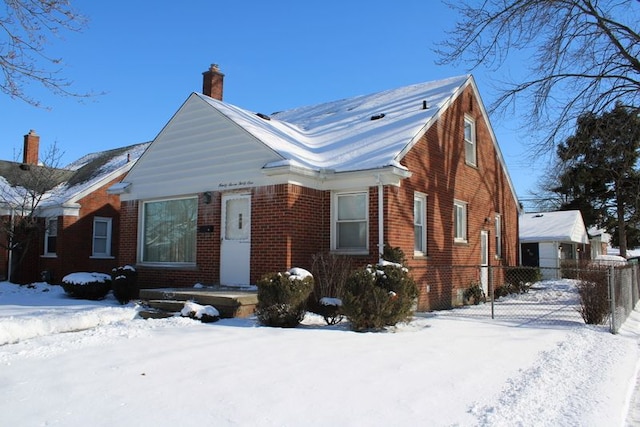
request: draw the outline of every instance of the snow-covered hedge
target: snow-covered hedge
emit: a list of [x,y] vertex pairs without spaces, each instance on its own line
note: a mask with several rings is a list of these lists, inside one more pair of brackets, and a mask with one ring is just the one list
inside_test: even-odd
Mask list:
[[370,265],[365,268],[354,271],[347,281],[342,301],[342,311],[349,320],[351,328],[355,331],[377,330],[408,320],[412,317],[414,304],[418,294],[417,286],[406,268],[402,264],[382,261],[377,266]]
[[257,317],[260,323],[267,326],[284,327],[296,327],[302,320],[306,312],[306,302],[313,289],[313,276],[306,270],[299,268],[294,268],[284,273],[270,273],[264,276],[257,282],[258,292],[258,302],[256,308]]
[[96,273],[78,272],[66,275],[62,280],[62,287],[69,296],[76,298],[92,300],[100,300],[104,298],[111,289],[111,279],[110,275],[102,273]]

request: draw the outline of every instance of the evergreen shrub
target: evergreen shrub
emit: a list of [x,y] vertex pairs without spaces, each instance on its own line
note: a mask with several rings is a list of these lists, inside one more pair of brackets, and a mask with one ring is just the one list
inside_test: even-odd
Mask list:
[[93,300],[100,300],[104,298],[111,289],[111,279],[109,275],[101,273],[71,273],[64,277],[61,284],[66,294],[74,298]]
[[313,290],[314,280],[311,274],[301,269],[293,269],[283,273],[268,273],[257,282],[258,292],[258,302],[256,308],[257,317],[260,323],[266,326],[283,327],[296,327],[302,320],[306,312],[306,302]]
[[137,284],[137,273],[134,267],[127,265],[115,268],[114,268],[111,275],[112,287],[113,293],[116,299],[122,304],[127,304],[130,300],[139,298],[139,288]]
[[418,293],[417,286],[406,268],[396,263],[383,262],[383,263],[354,271],[346,282],[342,300],[344,313],[350,322],[351,329],[355,331],[380,330],[387,326],[392,326],[400,322],[409,320],[413,313],[413,309]]

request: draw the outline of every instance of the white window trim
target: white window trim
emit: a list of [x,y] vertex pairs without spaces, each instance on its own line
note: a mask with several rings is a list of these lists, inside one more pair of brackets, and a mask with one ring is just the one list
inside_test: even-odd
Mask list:
[[[427,256],[428,252],[427,239],[427,228],[426,224],[427,212],[427,195],[423,193],[415,192],[414,195],[414,238],[415,240],[415,229],[416,225],[422,225],[422,232],[420,237],[421,241],[420,250],[415,249],[416,245],[414,241],[414,256]],[[422,202],[422,217],[420,218],[421,224],[417,224],[415,213],[415,205],[416,201]]]
[[[463,130],[464,140],[464,146],[465,160],[466,164],[476,167],[478,163],[477,160],[477,148],[476,125],[475,120],[471,116],[465,115],[464,118],[464,125]],[[467,155],[467,146],[468,144],[472,145],[473,149],[473,159],[470,160]],[[471,128],[471,140],[466,139],[466,133],[464,130],[467,124],[469,124]]]
[[[454,242],[459,243],[468,243],[468,223],[467,219],[468,215],[468,203],[458,200],[454,200],[453,224],[454,238]],[[462,232],[463,236],[458,236],[457,233],[458,229],[457,218],[460,217],[462,222]],[[462,214],[458,215],[459,208]]]
[[[92,250],[92,254],[91,258],[113,258],[111,251],[112,243],[112,218],[108,217],[101,217],[95,216],[93,222]],[[107,224],[106,236],[106,252],[102,253],[98,253],[95,248],[96,232],[96,222],[103,222]],[[100,235],[99,238],[103,238]]]
[[[57,252],[50,252],[49,247],[49,237],[56,237],[56,245],[57,247],[58,231],[58,225],[59,225],[57,217],[53,217],[45,219],[45,225],[44,248],[44,257],[53,257],[57,256]],[[55,228],[51,227],[50,223],[54,221],[56,222]],[[55,234],[51,234],[51,229],[55,229]]]
[[[144,234],[145,226],[144,219],[145,205],[149,203],[161,202],[179,200],[192,199],[196,199],[196,206],[198,206],[198,196],[189,196],[187,197],[172,197],[156,199],[144,200],[139,203],[138,218],[138,230],[139,230],[137,238],[138,239],[137,246],[138,247],[137,254],[137,264],[158,267],[168,267],[173,268],[190,267],[194,267],[198,264],[196,261],[192,262],[165,262],[143,261],[144,249]],[[197,228],[196,231],[196,246],[194,256],[197,261],[197,253],[198,249],[197,244]]]
[[[358,190],[334,192],[332,193],[331,200],[331,250],[334,252],[342,254],[361,255],[369,253],[369,235],[370,231],[369,222],[370,217],[369,214],[369,193],[368,188],[364,190]],[[337,237],[338,199],[340,196],[351,195],[356,195],[359,194],[364,194],[367,202],[365,204],[365,224],[366,230],[365,247],[363,248],[346,249],[342,248],[337,248],[338,236]]]
[[496,259],[502,258],[502,218],[500,214],[495,214],[495,247],[496,245],[495,251],[495,255]]

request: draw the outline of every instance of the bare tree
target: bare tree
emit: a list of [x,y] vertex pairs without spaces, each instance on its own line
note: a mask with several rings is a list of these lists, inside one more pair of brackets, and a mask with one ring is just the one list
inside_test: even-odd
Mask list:
[[86,25],[86,19],[72,9],[69,0],[4,0],[4,10],[0,9],[0,91],[10,97],[20,99],[37,107],[41,103],[27,93],[26,86],[35,82],[57,95],[85,97],[89,95],[76,93],[70,90],[71,82],[61,76],[62,66],[61,59],[48,55],[47,44],[52,36],[59,36],[62,31],[81,31]]
[[528,103],[525,121],[533,131],[543,129],[546,144],[537,145],[536,155],[546,151],[565,134],[579,116],[589,112],[597,114],[613,108],[616,103],[626,106],[640,106],[640,37],[638,30],[640,23],[640,0],[484,0],[446,3],[461,14],[461,19],[437,51],[441,62],[447,64],[465,62],[473,69],[481,65],[491,67],[495,70],[501,67],[514,51],[530,53],[530,59],[519,65],[528,75],[515,81],[503,81],[499,83],[501,94],[491,109],[500,112],[513,107],[522,98]]
[[58,168],[62,154],[55,144],[48,149],[38,165],[15,162],[0,161],[0,237],[0,246],[5,248],[10,255],[9,274],[17,268],[24,259],[34,241],[38,240],[45,230],[45,222],[42,217],[42,208],[49,199],[53,200],[58,194],[56,190],[61,183],[67,181],[73,171]]

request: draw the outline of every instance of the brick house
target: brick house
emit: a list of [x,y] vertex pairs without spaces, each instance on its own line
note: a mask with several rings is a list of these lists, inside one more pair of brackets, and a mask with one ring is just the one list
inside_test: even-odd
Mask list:
[[[517,265],[519,205],[505,164],[472,76],[461,76],[268,115],[253,112],[222,102],[223,74],[214,65],[204,74],[203,93],[191,94],[119,185],[109,190],[121,196],[120,263],[136,264],[142,287],[176,287],[203,284],[253,284],[265,273],[297,266],[309,269],[313,254],[331,252],[352,257],[356,264],[376,263],[385,244],[403,249],[420,290],[419,309],[434,309],[459,304],[462,291],[473,278],[454,281],[442,269],[457,266]],[[487,281],[482,272],[475,274],[476,280]]]
[[[44,271],[46,277],[53,282],[58,282],[68,273],[82,271],[110,272],[117,264],[119,233],[119,218],[120,198],[107,193],[107,189],[118,183],[148,145],[148,143],[135,145],[86,155],[64,168],[53,168],[39,165],[39,136],[32,130],[24,138],[23,162],[0,162],[0,179],[5,196],[10,191],[33,187],[35,183],[42,181],[41,177],[47,175],[47,191],[42,192],[42,200],[37,203],[35,216],[39,219],[39,232],[36,239],[32,241],[21,264],[9,266],[10,258],[5,248],[2,253],[2,278],[11,275],[12,282],[27,283],[42,280]],[[21,214],[20,207],[24,199],[16,198],[12,203],[5,197],[0,213],[5,219]],[[12,258],[21,256],[16,250]]]

